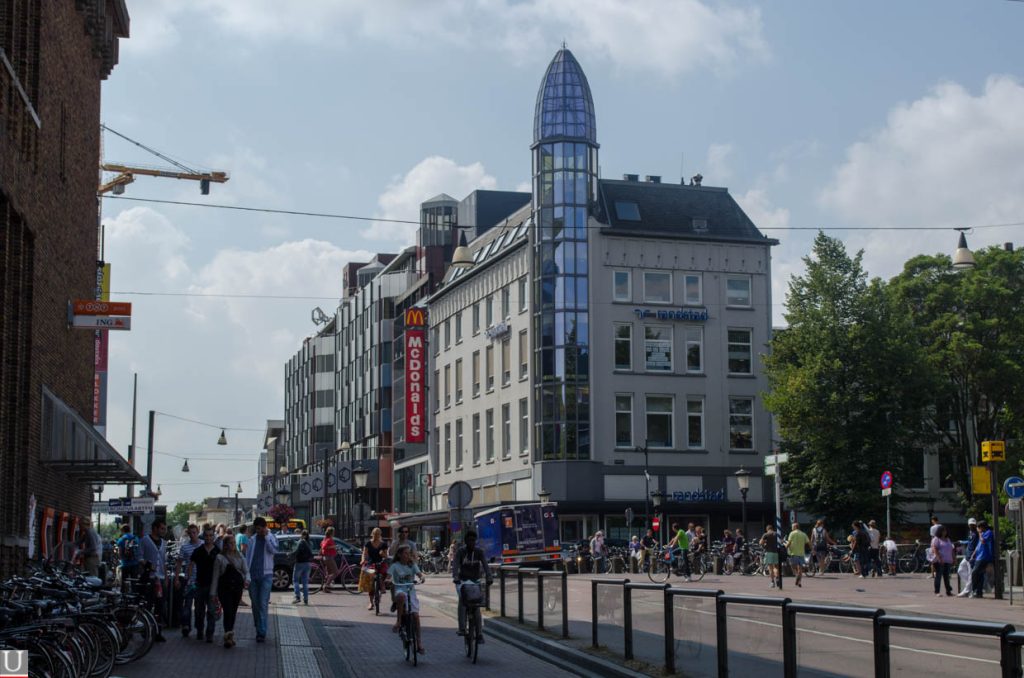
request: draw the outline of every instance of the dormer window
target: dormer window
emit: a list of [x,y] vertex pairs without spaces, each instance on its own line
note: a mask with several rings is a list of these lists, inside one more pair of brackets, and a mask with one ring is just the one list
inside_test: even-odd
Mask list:
[[694,232],[703,233],[708,231],[708,222],[706,218],[692,218],[692,228]]
[[616,213],[619,220],[624,221],[639,221],[641,220],[637,203],[629,201],[617,201],[615,204]]

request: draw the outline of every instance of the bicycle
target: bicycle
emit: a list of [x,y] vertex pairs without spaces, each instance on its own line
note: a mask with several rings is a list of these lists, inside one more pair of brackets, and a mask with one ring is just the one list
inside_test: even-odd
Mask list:
[[[654,550],[651,559],[651,564],[647,574],[653,583],[663,583],[668,580],[674,570],[678,574],[680,558],[691,559],[691,553],[682,549],[672,549],[663,548]],[[690,581],[700,581],[704,576],[706,572],[712,569],[711,557],[705,553],[701,553],[692,558]]]
[[372,594],[372,601],[376,615],[380,616],[380,604],[382,593],[386,588],[387,561],[382,561],[369,570],[373,575],[373,580],[371,592]]
[[898,561],[899,571],[905,574],[909,574],[926,571],[930,565],[926,558],[929,547],[919,540],[915,540],[915,548],[912,553],[901,556]]
[[358,594],[358,584],[359,574],[358,569],[350,564],[347,559],[342,558],[337,571],[333,577],[329,576],[323,564],[322,556],[316,556],[311,569],[309,582],[311,595],[330,588],[332,584],[338,584],[346,591],[352,594]]
[[[483,587],[483,592],[478,581],[468,580],[463,582],[460,592],[462,603],[466,609],[466,634],[465,638],[466,656],[470,658],[474,665],[477,661],[479,640],[482,635],[482,617],[480,609],[486,605],[486,601],[489,596],[489,587]],[[475,589],[466,589],[467,584],[474,585]]]

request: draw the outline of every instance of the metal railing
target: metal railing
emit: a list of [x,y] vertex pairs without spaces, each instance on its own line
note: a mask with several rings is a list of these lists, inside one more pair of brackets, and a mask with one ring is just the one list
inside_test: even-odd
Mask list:
[[599,646],[599,587],[604,586],[625,586],[630,583],[630,579],[595,579],[591,581],[592,644],[595,648]]
[[[561,610],[561,636],[569,639],[568,596],[567,574],[564,569],[547,571],[536,568],[527,568],[516,565],[506,565],[498,568],[498,574],[500,590],[499,597],[499,616],[507,617],[507,599],[509,582],[514,580],[516,587],[517,612],[516,617],[518,624],[526,623],[525,612],[525,593],[524,580],[533,579],[536,583],[537,627],[542,630],[546,630],[545,609],[552,611],[559,606]],[[559,578],[560,594],[557,598],[545,584],[545,579]]]
[[716,599],[724,593],[720,590],[702,589],[686,589],[668,586],[664,593],[665,598],[663,606],[664,612],[664,665],[666,672],[672,673],[676,672],[675,641],[675,613],[674,600],[676,596],[685,597],[707,598]]

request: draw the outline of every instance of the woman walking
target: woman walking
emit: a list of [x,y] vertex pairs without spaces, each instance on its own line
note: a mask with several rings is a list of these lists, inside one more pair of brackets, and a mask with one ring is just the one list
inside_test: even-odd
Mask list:
[[[377,581],[377,575],[381,573],[381,568],[384,567],[384,557],[386,556],[387,548],[382,537],[382,533],[380,528],[374,528],[371,533],[371,539],[364,544],[360,566],[360,571],[371,567],[377,573],[374,576]],[[374,588],[375,584],[371,584],[368,591],[369,597],[369,603],[367,609],[371,611],[375,609],[375,595]]]
[[328,578],[324,591],[328,593],[332,592],[331,586],[338,571],[338,566],[336,560],[337,552],[337,546],[334,540],[334,527],[328,527],[325,532],[324,537],[321,543],[320,552],[323,561],[323,565],[326,569]]
[[936,536],[931,540],[932,561],[934,568],[934,591],[936,596],[940,596],[940,580],[944,584],[947,597],[953,595],[950,579],[950,573],[954,560],[954,547],[948,536],[946,526],[939,525]]
[[250,576],[245,558],[239,552],[233,539],[224,539],[222,551],[215,560],[210,592],[210,602],[214,609],[219,602],[223,609],[224,647],[229,650],[235,645],[234,628],[238,607],[242,597],[243,590],[249,587]]
[[303,530],[296,548],[296,561],[293,570],[294,594],[293,604],[303,603],[308,606],[309,590],[309,581],[312,564],[314,557],[313,551],[309,541],[309,531]]

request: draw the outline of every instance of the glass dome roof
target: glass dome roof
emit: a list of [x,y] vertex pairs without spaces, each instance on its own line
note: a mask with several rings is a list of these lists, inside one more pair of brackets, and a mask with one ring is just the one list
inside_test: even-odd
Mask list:
[[552,137],[565,137],[582,139],[596,144],[596,126],[593,100],[585,74],[574,56],[567,48],[563,47],[555,55],[546,72],[537,96],[534,127],[534,144]]

